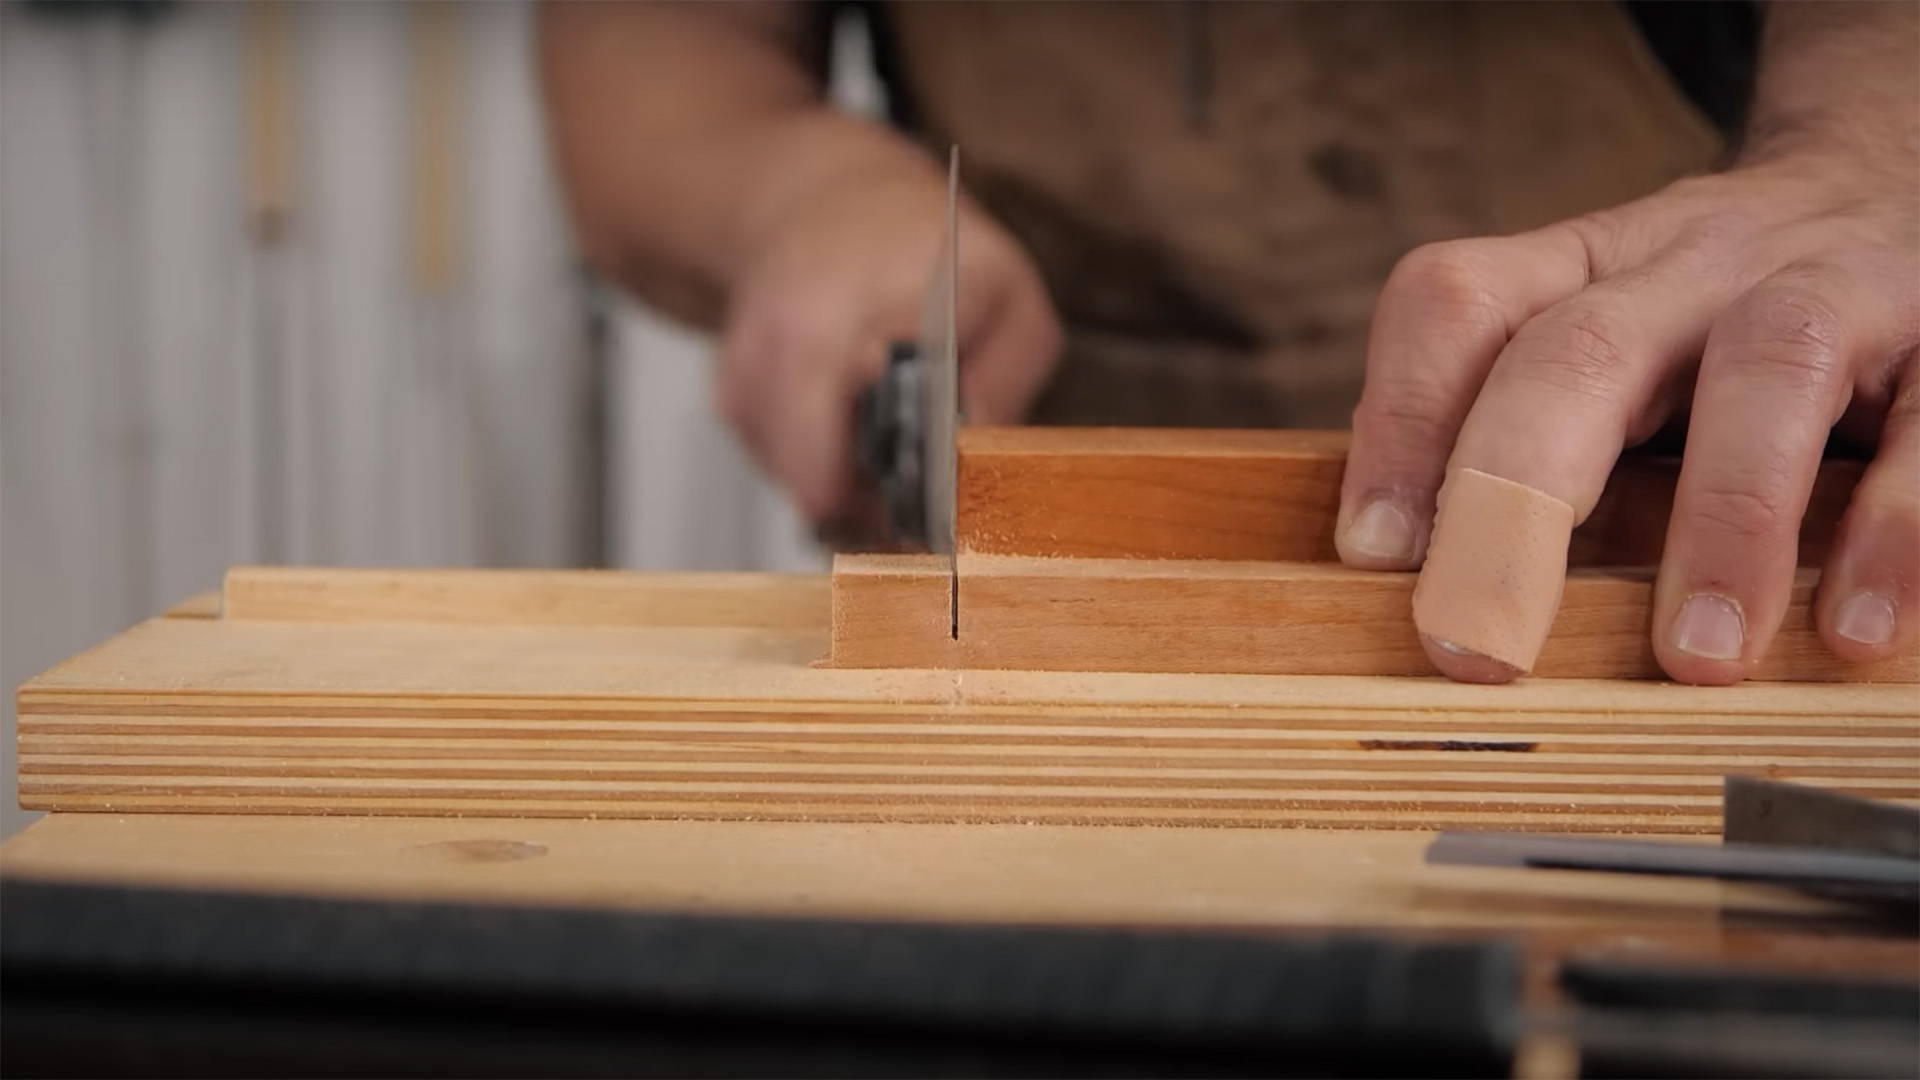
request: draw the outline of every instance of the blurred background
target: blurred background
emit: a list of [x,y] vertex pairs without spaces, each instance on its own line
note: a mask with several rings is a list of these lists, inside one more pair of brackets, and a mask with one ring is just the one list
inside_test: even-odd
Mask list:
[[[13,689],[37,672],[218,581],[230,563],[815,569],[825,560],[783,498],[764,483],[710,405],[709,341],[592,284],[574,253],[549,167],[534,80],[531,3],[41,3],[0,1],[0,680],[7,686],[0,835],[32,820],[14,804]],[[862,28],[849,22],[835,33],[835,99],[867,113],[882,107]]]

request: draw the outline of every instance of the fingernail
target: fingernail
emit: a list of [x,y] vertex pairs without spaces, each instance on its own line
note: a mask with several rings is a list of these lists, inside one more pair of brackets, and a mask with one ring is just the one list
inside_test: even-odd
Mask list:
[[1411,559],[1414,553],[1415,537],[1412,519],[1404,510],[1384,499],[1378,499],[1366,505],[1348,525],[1343,538],[1345,547],[1351,551],[1378,559],[1399,560]]
[[1686,600],[1675,619],[1672,637],[1674,646],[1681,651],[1702,658],[1716,660],[1737,660],[1741,657],[1744,641],[1744,620],[1739,606],[1727,597],[1711,594],[1696,594]]
[[1510,682],[1525,673],[1512,665],[1493,659],[1478,651],[1447,640],[1423,634],[1422,639],[1436,649],[1455,659],[1442,665],[1436,658],[1435,663],[1443,668],[1444,673],[1456,680],[1475,683],[1497,684]]
[[1896,629],[1896,612],[1891,600],[1878,594],[1862,590],[1854,593],[1843,602],[1836,613],[1834,630],[1841,636],[1866,645],[1884,645],[1892,640]]

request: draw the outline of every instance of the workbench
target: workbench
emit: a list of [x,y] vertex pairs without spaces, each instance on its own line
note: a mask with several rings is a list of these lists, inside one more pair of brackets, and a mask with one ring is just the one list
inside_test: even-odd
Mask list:
[[[1790,644],[1779,671],[1820,681],[1700,689],[1644,679],[1535,678],[1502,687],[1396,674],[1270,674],[1192,670],[1181,643],[1239,635],[1245,612],[1182,625],[1163,611],[1214,589],[1228,569],[1121,570],[1113,578],[1148,582],[1162,619],[1092,622],[1084,598],[1064,587],[1044,613],[1003,619],[1022,642],[1016,662],[967,664],[1002,654],[956,651],[922,667],[871,658],[897,640],[922,659],[943,611],[918,564],[852,562],[828,576],[534,571],[235,569],[221,593],[194,598],[35,678],[18,693],[21,802],[53,813],[0,847],[0,871],[10,880],[387,901],[943,924],[1510,936],[1540,964],[1596,955],[1912,980],[1920,964],[1914,935],[1864,928],[1854,907],[1771,888],[1686,879],[1428,865],[1422,855],[1437,829],[1472,828],[1716,840],[1722,777],[1751,774],[1907,804],[1920,803],[1920,697],[1911,656],[1881,668],[1902,682],[1836,674],[1810,643]],[[1616,612],[1644,602],[1644,584],[1598,574],[1591,611],[1557,647],[1577,667],[1578,640],[1638,671],[1645,650]],[[1293,647],[1284,660],[1396,672],[1419,659],[1383,600],[1335,633],[1386,642],[1376,649]],[[1063,620],[1093,641],[1156,633],[1170,650],[1115,671],[1053,646],[1043,619]],[[1282,487],[1288,520],[1331,521],[1323,460],[1311,491]],[[1114,555],[1091,549],[1072,509],[1043,519],[1064,561]],[[1358,571],[1260,569],[1288,589]],[[1128,558],[1164,556],[1185,534],[1134,539]],[[1247,557],[1247,537],[1220,532],[1201,556]],[[1047,575],[1081,582],[1104,570],[1085,560]],[[1002,521],[980,536],[1004,548],[1022,527]],[[1015,455],[998,460],[997,483],[1021,477]],[[1047,560],[1019,548],[968,557]],[[1176,478],[1164,490],[1191,503],[1194,485]],[[1551,1060],[1526,1066],[1533,1075],[1566,1073]]]

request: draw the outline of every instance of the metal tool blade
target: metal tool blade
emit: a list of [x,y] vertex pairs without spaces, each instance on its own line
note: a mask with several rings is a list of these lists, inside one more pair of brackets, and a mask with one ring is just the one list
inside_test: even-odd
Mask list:
[[958,636],[958,585],[955,524],[955,504],[957,480],[957,432],[961,423],[958,377],[957,304],[958,253],[957,216],[959,149],[950,147],[944,236],[923,308],[919,349],[926,365],[926,376],[922,381],[925,446],[923,456],[924,509],[927,521],[927,540],[931,550],[947,556],[950,579],[950,628],[953,638]]
[[1911,904],[1920,899],[1920,863],[1899,857],[1809,848],[1740,843],[1715,845],[1493,832],[1442,832],[1428,848],[1425,860],[1430,863],[1596,871],[1655,875],[1708,877],[1801,887],[1848,890],[1863,897]]
[[1724,779],[1723,810],[1723,839],[1728,842],[1822,848],[1920,859],[1920,809],[1843,794],[1809,786],[1731,774]]

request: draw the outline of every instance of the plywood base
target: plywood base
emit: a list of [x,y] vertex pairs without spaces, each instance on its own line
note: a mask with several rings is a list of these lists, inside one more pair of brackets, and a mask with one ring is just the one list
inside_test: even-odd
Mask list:
[[[1112,560],[962,556],[960,562],[961,621],[958,639],[952,637],[948,615],[949,576],[944,560],[921,556],[851,555],[835,559],[832,663],[849,668],[901,667],[1295,675],[1411,676],[1433,674],[1412,623],[1412,596],[1416,575],[1351,570],[1337,565],[1186,560]],[[1558,617],[1533,674],[1543,678],[1661,678],[1650,640],[1651,571],[1572,571]],[[1914,682],[1920,679],[1920,650],[1872,665],[1847,665],[1825,650],[1809,614],[1818,577],[1804,570],[1793,591],[1789,612],[1766,660],[1751,673],[1755,679],[1796,682],[1841,681]]]
[[[52,810],[943,823],[964,822],[1414,829],[1467,826],[1601,832],[1710,833],[1717,830],[1719,778],[1730,771],[1802,780],[1871,796],[1920,801],[1920,703],[1912,686],[1758,685],[1714,689],[1616,681],[1547,680],[1482,688],[1435,679],[913,669],[847,670],[814,666],[828,644],[825,625],[803,630],[702,625],[710,613],[684,609],[685,626],[478,625],[431,621],[431,609],[389,622],[165,618],[150,621],[37,677],[18,694],[22,804]],[[475,601],[450,597],[451,619]]]

